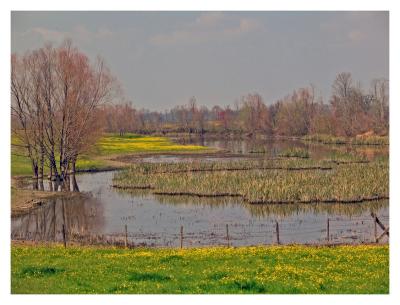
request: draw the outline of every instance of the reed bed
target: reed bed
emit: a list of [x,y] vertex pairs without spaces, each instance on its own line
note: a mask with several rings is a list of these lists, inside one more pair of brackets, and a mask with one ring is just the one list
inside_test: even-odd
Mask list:
[[[154,194],[173,195],[189,195],[203,197],[238,196],[250,203],[300,203],[323,202],[359,202],[372,200],[385,199],[389,197],[389,170],[387,161],[378,162],[337,165],[331,171],[317,170],[284,171],[276,169],[264,170],[266,169],[241,171],[222,170],[216,171],[184,171],[174,172],[173,169],[194,166],[194,164],[173,164],[155,165],[154,168],[148,164],[141,169],[139,164],[128,170],[116,174],[113,180],[114,186],[120,188],[150,188]],[[158,166],[165,169],[169,166],[171,170],[162,172],[155,170]],[[220,163],[211,165],[216,167],[227,166]],[[200,166],[212,166],[202,164]]]
[[335,136],[320,134],[313,135],[308,135],[301,138],[306,141],[318,142],[324,144],[339,144],[362,145],[389,145],[389,136],[378,136],[374,135],[361,137],[357,137],[349,138],[345,137]]
[[279,156],[284,157],[288,157],[305,158],[309,158],[310,156],[309,151],[306,149],[295,147],[296,148],[292,148],[282,151],[279,155]]
[[241,160],[222,162],[213,162],[201,161],[203,160],[189,162],[167,163],[163,162],[157,163],[152,162],[136,163],[133,164],[127,169],[128,175],[132,172],[136,174],[177,173],[211,171],[231,171],[254,170],[270,170],[274,169],[279,170],[329,170],[333,168],[329,161],[320,161],[318,162],[310,160],[284,159],[261,159],[259,160]]
[[369,161],[365,156],[354,151],[333,150],[325,159],[325,161],[332,162],[338,164],[359,163],[368,163]]

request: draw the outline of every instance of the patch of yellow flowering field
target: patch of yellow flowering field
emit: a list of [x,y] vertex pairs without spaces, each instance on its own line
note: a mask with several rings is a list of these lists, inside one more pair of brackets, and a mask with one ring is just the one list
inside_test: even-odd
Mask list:
[[164,248],[160,249],[139,248],[135,249],[124,249],[109,247],[72,247],[65,249],[59,246],[36,246],[12,245],[12,293],[19,293],[319,293],[389,293],[389,245],[366,245],[325,247],[293,245],[289,246],[266,246],[231,248],[218,247],[181,249]]

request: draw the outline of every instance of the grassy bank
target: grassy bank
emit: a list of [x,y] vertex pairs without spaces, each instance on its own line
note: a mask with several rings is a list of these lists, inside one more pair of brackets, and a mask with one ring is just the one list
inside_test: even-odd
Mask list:
[[[32,175],[32,169],[30,161],[28,157],[11,152],[11,176],[28,176]],[[106,160],[102,160],[94,155],[82,155],[78,160],[76,167],[77,170],[89,170],[102,169],[106,169],[113,166]],[[47,170],[45,168],[45,173]]]
[[16,216],[28,213],[29,211],[47,203],[51,200],[59,198],[77,198],[85,195],[81,193],[75,192],[55,192],[23,189],[15,187],[11,187],[11,216]]
[[[91,152],[80,156],[77,162],[77,170],[100,170],[115,167],[115,163],[110,159],[119,155],[143,153],[160,152],[208,152],[212,150],[202,146],[176,144],[169,139],[164,137],[157,137],[128,134],[121,136],[117,134],[106,134],[100,139]],[[25,157],[23,152],[19,145],[17,139],[13,138],[12,143],[14,144],[11,155],[11,176],[24,175],[32,175],[32,170],[29,158]],[[116,165],[121,167],[121,164]]]
[[[227,170],[209,171],[180,171],[183,165],[167,164],[157,166],[153,165],[141,164],[136,165],[130,169],[116,174],[113,181],[115,186],[121,188],[150,188],[156,194],[209,196],[220,196],[227,195],[243,197],[247,201],[251,203],[281,203],[304,202],[356,202],[371,199],[385,198],[389,196],[389,170],[387,161],[369,163],[337,165],[331,170],[287,170],[275,169],[236,171]],[[198,163],[193,163],[193,167],[199,167]],[[309,160],[308,167],[313,162]]]
[[385,294],[389,292],[389,246],[348,246],[326,247],[296,246],[282,246],[227,248],[173,249],[138,249],[130,250],[110,248],[74,247],[65,249],[60,246],[40,246],[36,247],[12,245],[12,263],[11,286],[12,293],[267,293],[309,293],[326,294],[330,293],[349,294],[368,293]]

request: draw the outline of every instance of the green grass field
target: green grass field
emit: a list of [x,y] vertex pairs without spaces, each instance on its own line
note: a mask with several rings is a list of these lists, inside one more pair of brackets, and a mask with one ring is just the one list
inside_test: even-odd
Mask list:
[[[107,134],[100,139],[91,152],[80,156],[77,163],[77,170],[100,169],[108,168],[114,166],[105,157],[126,154],[161,152],[196,152],[209,151],[210,149],[206,147],[193,145],[182,145],[174,143],[170,139],[162,137],[142,136],[141,135],[127,134],[121,137],[117,134]],[[24,156],[22,151],[12,150],[11,157],[11,176],[24,175],[32,175],[32,170],[29,158]],[[12,142],[14,144],[19,144],[17,140],[13,137]]]
[[12,245],[11,291],[15,294],[68,293],[98,293],[102,294],[119,293],[237,293],[292,294],[302,293],[311,294],[387,294],[389,290],[389,249],[388,245],[376,246],[372,245],[325,247],[297,246],[281,246],[226,248],[216,247],[212,248],[176,249],[125,249],[86,247],[72,247],[65,249],[61,246],[33,246]]

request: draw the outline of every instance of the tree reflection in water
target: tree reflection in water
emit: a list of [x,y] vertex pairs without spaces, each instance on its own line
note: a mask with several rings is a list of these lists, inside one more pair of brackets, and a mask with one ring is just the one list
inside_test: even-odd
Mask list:
[[64,225],[69,236],[76,235],[84,235],[93,232],[97,232],[104,224],[103,206],[94,198],[82,194],[82,196],[75,196],[73,199],[59,198],[52,200],[47,204],[40,207],[24,215],[18,217],[12,221],[12,238],[19,239],[53,241],[58,241],[62,240],[62,226]]

